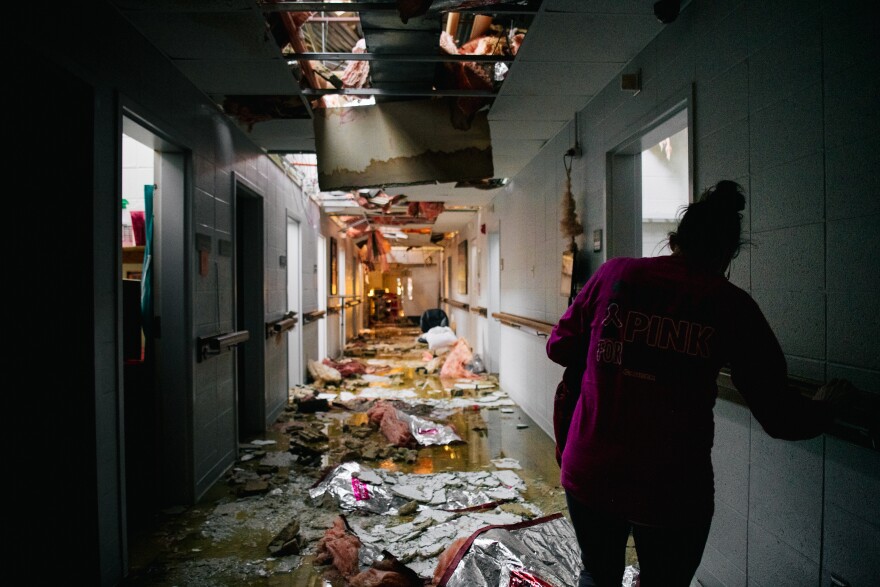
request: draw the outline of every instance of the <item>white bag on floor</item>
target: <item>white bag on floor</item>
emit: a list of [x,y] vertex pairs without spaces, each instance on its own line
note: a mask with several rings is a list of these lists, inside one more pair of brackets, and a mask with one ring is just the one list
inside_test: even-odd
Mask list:
[[428,343],[429,349],[433,350],[437,348],[447,347],[452,345],[456,342],[457,338],[453,330],[446,326],[435,326],[423,334],[422,338]]

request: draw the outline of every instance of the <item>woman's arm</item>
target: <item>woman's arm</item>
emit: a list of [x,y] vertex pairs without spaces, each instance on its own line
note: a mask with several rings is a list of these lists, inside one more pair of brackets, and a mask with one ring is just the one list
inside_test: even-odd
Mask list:
[[731,378],[733,383],[746,399],[750,409],[765,431],[774,438],[793,440],[812,438],[824,432],[834,419],[835,411],[831,402],[806,398],[788,385],[786,360],[776,337],[757,305],[747,294],[743,293],[742,312],[737,316],[734,339],[731,352]]

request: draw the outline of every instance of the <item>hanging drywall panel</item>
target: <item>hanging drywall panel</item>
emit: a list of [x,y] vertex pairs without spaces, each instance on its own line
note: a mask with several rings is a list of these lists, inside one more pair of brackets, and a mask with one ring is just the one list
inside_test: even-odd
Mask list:
[[493,176],[492,154],[489,127],[485,111],[476,112],[468,129],[455,128],[451,121],[449,100],[441,99],[383,103],[370,106],[316,110],[314,119],[320,189],[325,190],[466,180],[489,178]]

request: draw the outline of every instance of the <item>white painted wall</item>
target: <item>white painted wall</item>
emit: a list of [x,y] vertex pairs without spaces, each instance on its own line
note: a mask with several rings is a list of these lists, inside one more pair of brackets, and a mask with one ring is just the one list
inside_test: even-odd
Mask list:
[[[731,281],[751,292],[779,337],[792,375],[819,382],[843,376],[868,392],[880,393],[880,269],[880,199],[876,198],[880,124],[874,97],[880,93],[880,76],[870,3],[818,1],[800,3],[726,2],[693,0],[626,69],[641,69],[644,89],[636,95],[620,91],[615,81],[600,91],[578,115],[584,156],[574,161],[573,190],[587,235],[605,227],[608,192],[606,165],[608,151],[624,143],[681,100],[693,94],[696,192],[724,178],[740,182],[749,194],[743,222],[754,245],[733,262]],[[804,443],[771,440],[743,407],[720,400],[716,409],[716,516],[698,578],[703,585],[828,585],[832,572],[855,585],[872,585],[880,574],[880,458],[876,452],[828,435]],[[570,145],[571,122],[493,201],[501,229],[501,307],[506,312],[555,323],[566,306],[557,292],[559,259],[565,243],[557,231],[563,154]],[[541,340],[506,327],[502,337],[501,378],[503,386],[549,434],[552,395],[562,370],[546,360]],[[605,252],[587,254],[593,271],[604,259]]]

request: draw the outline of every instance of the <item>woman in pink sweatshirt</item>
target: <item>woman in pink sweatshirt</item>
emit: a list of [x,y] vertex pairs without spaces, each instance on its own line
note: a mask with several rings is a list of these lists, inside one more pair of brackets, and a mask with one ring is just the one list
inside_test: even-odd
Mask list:
[[725,279],[725,272],[742,245],[740,212],[746,203],[739,184],[722,180],[689,206],[668,241],[673,254],[660,258],[611,258],[597,270],[556,325],[547,343],[547,354],[556,364],[586,367],[562,456],[561,477],[585,565],[578,587],[621,585],[627,536],[633,531],[643,587],[688,586],[699,564],[713,515],[714,489],[711,450],[714,435],[713,408],[717,394],[716,379],[722,366],[729,367],[733,382],[764,429],[774,438],[803,439],[820,435],[834,418],[828,402],[808,400],[788,388],[786,362],[776,337],[752,297]]

